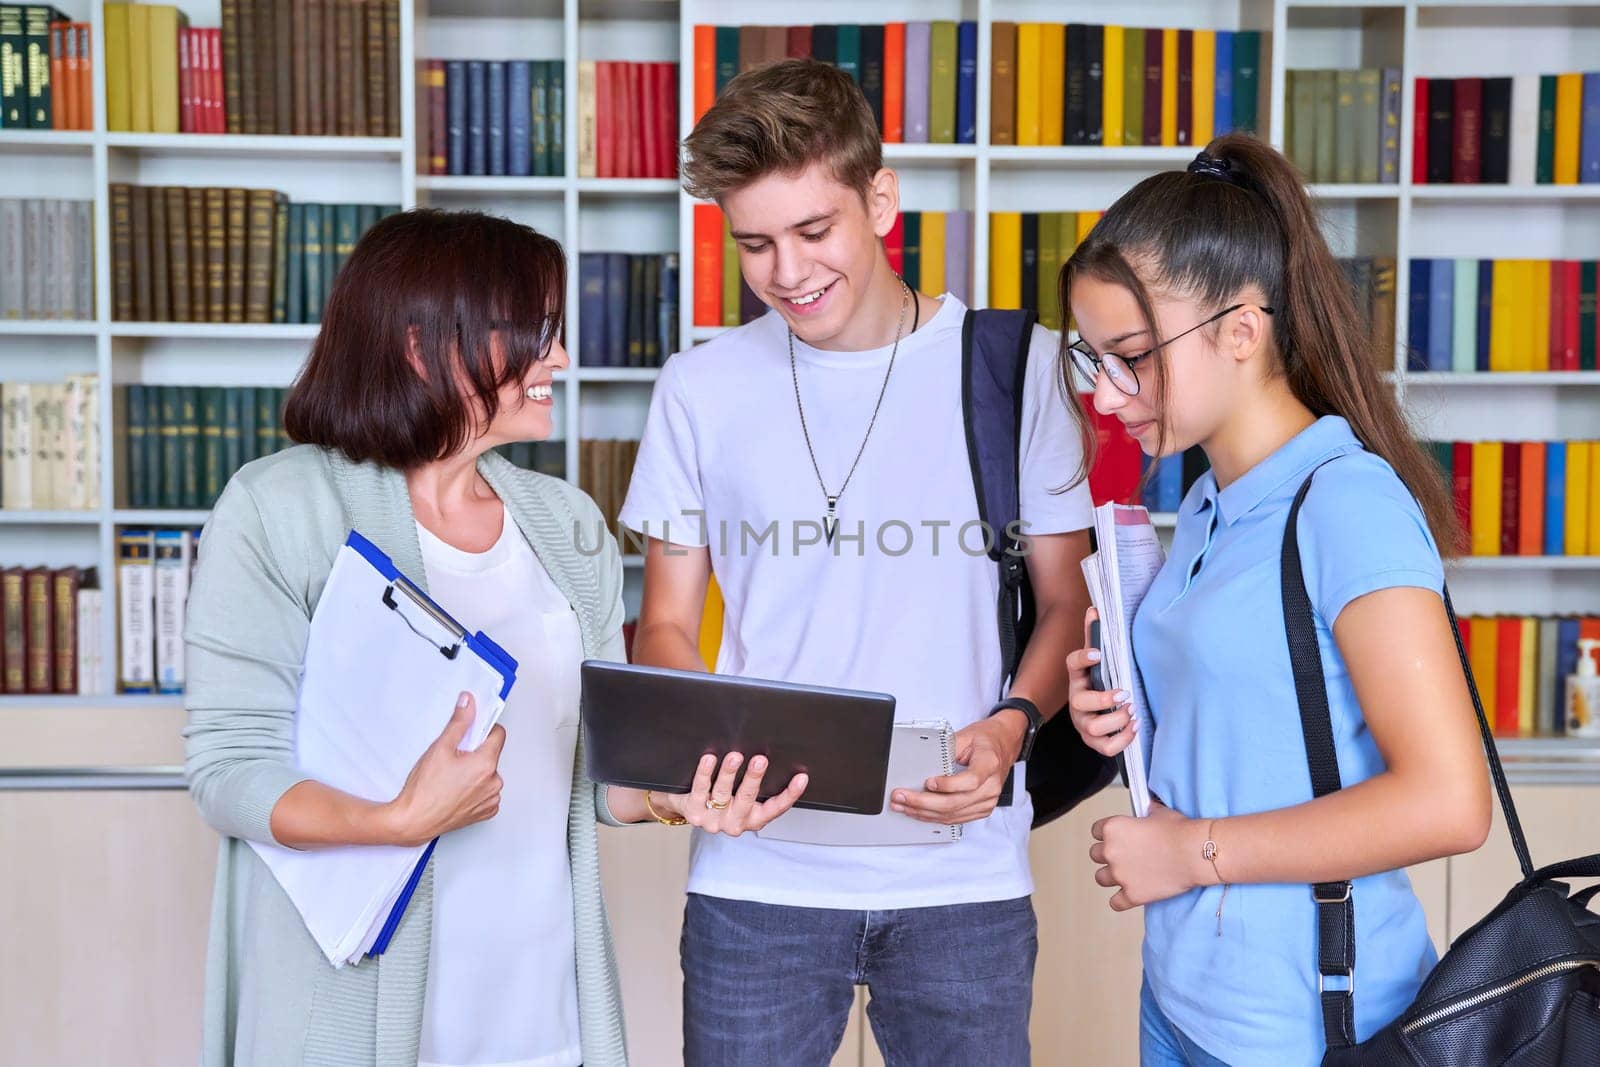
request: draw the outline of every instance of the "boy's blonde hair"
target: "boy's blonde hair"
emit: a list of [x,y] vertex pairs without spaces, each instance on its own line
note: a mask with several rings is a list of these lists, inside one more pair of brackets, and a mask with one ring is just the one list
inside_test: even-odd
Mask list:
[[864,195],[882,165],[882,141],[868,101],[850,76],[828,64],[808,59],[779,61],[741,74],[730,81],[684,142],[683,185],[692,196],[714,201],[771,173],[794,174],[817,161],[828,163],[836,180]]

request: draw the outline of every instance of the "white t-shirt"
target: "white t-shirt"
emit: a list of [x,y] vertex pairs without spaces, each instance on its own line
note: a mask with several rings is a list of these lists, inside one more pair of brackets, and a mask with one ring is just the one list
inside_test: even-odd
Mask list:
[[508,514],[496,544],[484,553],[461,552],[417,525],[430,596],[469,630],[488,633],[518,662],[517,677],[501,719],[508,737],[498,766],[503,783],[500,811],[494,818],[442,835],[434,851],[435,891],[432,937],[418,1067],[571,1067],[581,1063],[572,891],[567,844],[567,819],[579,718],[579,665],[584,657],[578,619]]
[[[995,615],[1000,578],[977,525],[978,509],[963,427],[961,333],[965,307],[946,293],[940,311],[901,343],[876,425],[838,507],[839,531],[833,548],[822,542],[826,503],[801,433],[783,320],[775,312],[668,360],[659,376],[621,521],[630,529],[680,546],[707,546],[726,606],[717,672],[895,694],[899,720],[948,719],[957,729],[985,716],[1000,694],[1001,670]],[[892,909],[1011,899],[1032,892],[1026,849],[1032,811],[1018,776],[1017,803],[967,827],[959,844],[852,848],[695,833],[688,889],[695,893],[784,905],[862,909]],[[1024,396],[1020,512],[1032,534],[1066,533],[1092,525],[1087,485],[1052,495],[1076,472],[1081,452],[1078,432],[1056,385],[1056,336],[1040,327],[1032,339]],[[837,492],[867,430],[890,356],[890,347],[860,352],[819,351],[797,340],[794,347],[806,423],[828,491]]]

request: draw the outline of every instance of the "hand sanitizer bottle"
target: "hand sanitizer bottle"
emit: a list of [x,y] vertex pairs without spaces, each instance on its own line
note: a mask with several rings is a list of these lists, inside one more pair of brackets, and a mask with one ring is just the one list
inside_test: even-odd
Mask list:
[[1593,657],[1600,648],[1600,640],[1580,638],[1576,672],[1566,679],[1566,718],[1568,735],[1584,737],[1600,737],[1600,663]]

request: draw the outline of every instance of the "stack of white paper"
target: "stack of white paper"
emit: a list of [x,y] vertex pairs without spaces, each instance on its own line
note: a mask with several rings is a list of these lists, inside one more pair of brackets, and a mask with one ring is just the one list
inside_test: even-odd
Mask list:
[[[1081,562],[1090,595],[1101,621],[1102,668],[1108,688],[1128,691],[1132,720],[1141,721],[1147,705],[1140,676],[1134,664],[1131,639],[1131,622],[1166,556],[1145,507],[1107,503],[1094,509],[1094,527],[1097,550]],[[1134,743],[1123,750],[1122,759],[1135,815],[1142,817],[1149,812],[1150,795],[1146,775],[1154,732],[1149,721],[1142,722]]]
[[[390,562],[362,539],[367,555],[349,542],[341,549],[312,619],[296,717],[297,768],[314,780],[363,799],[382,802],[396,798],[419,757],[441,734],[462,691],[474,693],[477,715],[460,749],[475,750],[499,717],[516,666],[507,659],[487,659],[435,608],[431,612],[396,583]],[[389,919],[409,898],[412,879],[429,847],[347,846],[303,851],[251,842],[294,904],[329,961],[336,966],[359,959],[377,944]],[[440,650],[455,647],[453,657]]]

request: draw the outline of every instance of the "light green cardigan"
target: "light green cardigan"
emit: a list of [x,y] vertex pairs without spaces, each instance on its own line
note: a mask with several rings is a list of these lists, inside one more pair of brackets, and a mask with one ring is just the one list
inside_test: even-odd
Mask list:
[[[296,696],[311,617],[337,552],[351,529],[358,529],[420,585],[426,580],[404,475],[307,445],[250,463],[231,480],[206,525],[188,606],[186,768],[190,791],[205,821],[221,834],[207,962],[202,1061],[207,1067],[302,1064],[349,1067],[415,1064],[418,1055],[432,923],[433,865],[425,872],[387,953],[337,970],[327,963],[291,903],[246,841],[271,841],[270,815],[279,797],[302,778],[293,765]],[[598,555],[593,554],[601,513],[587,496],[561,481],[521,470],[491,452],[477,466],[579,617],[585,657],[621,659],[622,567],[616,544],[608,534]],[[588,1067],[625,1065],[626,1055],[615,957],[601,894],[595,820],[614,823],[596,786],[586,776],[580,735],[568,819],[583,1063]]]

